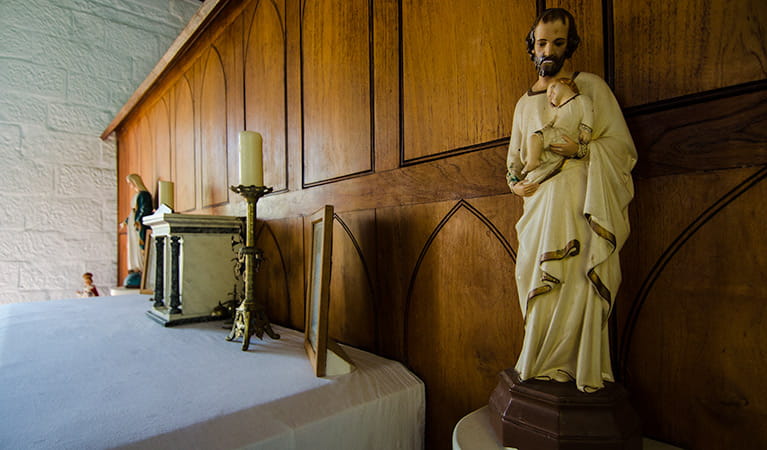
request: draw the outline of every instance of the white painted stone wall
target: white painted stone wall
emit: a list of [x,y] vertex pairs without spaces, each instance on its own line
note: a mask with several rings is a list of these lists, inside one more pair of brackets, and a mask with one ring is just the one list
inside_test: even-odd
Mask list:
[[0,0],[0,169],[0,303],[72,298],[82,285],[81,275],[87,271],[94,273],[94,281],[103,296],[117,283],[116,145],[113,138],[105,142],[98,137],[161,57],[201,4],[198,0]]

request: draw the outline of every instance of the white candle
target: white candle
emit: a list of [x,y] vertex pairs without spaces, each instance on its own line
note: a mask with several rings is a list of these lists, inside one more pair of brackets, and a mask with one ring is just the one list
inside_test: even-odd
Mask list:
[[248,131],[242,131],[239,135],[239,172],[240,184],[246,186],[263,186],[263,166],[262,143],[262,136],[258,132]]
[[158,205],[166,204],[169,208],[174,209],[174,183],[170,181],[159,181],[159,198]]

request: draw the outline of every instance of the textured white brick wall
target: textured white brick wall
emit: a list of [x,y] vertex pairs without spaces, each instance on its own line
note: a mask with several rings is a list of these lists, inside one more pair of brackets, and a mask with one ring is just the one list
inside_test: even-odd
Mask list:
[[81,273],[93,271],[95,283],[103,295],[117,284],[116,150],[114,140],[101,141],[99,135],[164,53],[202,3],[196,0],[0,0],[0,177],[0,303],[71,298],[82,285]]

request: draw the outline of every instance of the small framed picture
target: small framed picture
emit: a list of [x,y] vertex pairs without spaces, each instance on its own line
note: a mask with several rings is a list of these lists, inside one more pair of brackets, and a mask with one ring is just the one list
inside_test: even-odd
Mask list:
[[311,216],[309,227],[311,235],[311,256],[309,264],[309,286],[306,297],[305,328],[305,350],[314,370],[315,376],[320,377],[342,375],[355,370],[355,366],[343,347],[328,336],[328,329],[332,256],[334,209],[332,205],[327,205]]
[[326,373],[328,338],[328,320],[333,228],[333,205],[328,205],[313,214],[310,221],[311,243],[311,253],[309,279],[309,287],[307,292],[305,320],[305,349],[314,369],[316,376],[323,377]]

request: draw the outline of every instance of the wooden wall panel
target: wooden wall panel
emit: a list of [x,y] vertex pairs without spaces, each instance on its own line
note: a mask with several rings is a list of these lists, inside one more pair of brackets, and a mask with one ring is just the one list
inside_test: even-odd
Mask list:
[[155,175],[156,179],[150,180],[144,180],[148,187],[153,193],[153,199],[156,206],[159,186],[157,182],[161,180],[166,181],[171,181],[171,140],[170,113],[167,100],[169,96],[165,94],[153,107],[150,113],[150,119],[152,127],[153,141],[153,146],[155,153]]
[[449,448],[451,430],[459,418],[486,402],[501,370],[513,365],[521,345],[522,319],[515,293],[514,261],[517,244],[513,229],[521,210],[521,202],[509,195],[378,209],[376,213],[380,291],[379,321],[382,331],[381,353],[406,362],[427,385],[427,448]]
[[399,1],[381,1],[375,0],[374,5],[373,47],[374,101],[375,162],[374,166],[376,171],[385,171],[398,168],[400,164],[401,144],[400,100],[398,95],[392,95],[400,91],[400,70],[399,66],[400,56],[400,42]]
[[136,173],[140,174],[144,183],[153,196],[155,195],[153,184],[155,177],[156,163],[154,141],[150,119],[150,116],[145,112],[139,116],[138,125],[134,135],[138,162]]
[[406,342],[407,302],[412,276],[422,250],[440,220],[456,202],[441,202],[435,206],[420,205],[416,207],[390,207],[378,209],[376,213],[377,239],[379,243],[378,259],[380,291],[379,296],[381,304],[379,317],[383,335],[388,337],[381,342],[381,353],[404,362],[407,353]]
[[724,171],[644,181],[641,185],[645,194],[637,199],[632,216],[640,227],[641,240],[635,239],[628,251],[642,257],[641,264],[633,264],[623,293],[632,296],[631,309],[625,311],[621,348],[626,383],[643,418],[646,433],[686,448],[703,449],[726,448],[735,440],[744,448],[761,448],[767,440],[762,418],[767,414],[767,388],[752,381],[764,377],[764,355],[767,350],[767,330],[764,326],[767,315],[767,286],[762,282],[767,276],[767,256],[756,248],[763,242],[764,228],[759,219],[767,191],[767,168]]
[[193,211],[196,207],[196,164],[194,116],[194,110],[191,87],[187,76],[181,76],[174,87],[175,99],[175,110],[173,130],[175,134],[174,165],[173,177],[175,192],[175,210],[179,212]]
[[263,136],[264,180],[265,185],[273,187],[274,191],[287,190],[287,175],[286,68],[285,54],[286,50],[286,42],[284,17],[286,12],[280,9],[277,4],[267,1],[261,1],[253,12],[250,26],[246,28],[244,58],[245,82],[245,129],[259,131]]
[[604,78],[607,76],[606,71],[605,44],[607,39],[609,44],[609,36],[605,36],[604,29],[604,16],[606,12],[602,10],[603,0],[546,0],[546,8],[552,8],[557,7],[566,9],[573,14],[581,41],[580,45],[567,65],[570,70],[594,73]]
[[402,0],[402,105],[403,139],[402,162],[412,162],[450,151],[476,147],[507,137],[510,133],[514,106],[519,97],[534,79],[535,74],[522,40],[530,27],[514,19],[518,17],[535,17],[535,2],[510,2],[503,0],[485,1],[479,8],[476,3],[456,0],[424,1]]
[[666,105],[651,114],[643,113],[640,108],[628,120],[636,146],[642,153],[635,171],[636,176],[645,178],[687,173],[705,170],[717,170],[767,164],[767,82],[760,82],[724,95],[720,93],[691,101],[690,99],[673,107]]
[[232,194],[228,187],[239,184],[238,162],[239,158],[239,134],[245,127],[244,107],[243,52],[244,18],[241,14],[237,14],[214,42],[213,46],[220,54],[224,75],[226,95],[226,131],[225,162],[227,170],[227,176],[222,181],[225,185],[228,200]]
[[[434,228],[425,243],[412,272],[406,299],[406,337],[407,363],[427,384],[427,440],[433,448],[449,448],[453,427],[462,416],[486,404],[490,393],[497,383],[497,376],[500,371],[514,365],[523,332],[523,321],[515,294],[514,266],[516,254],[508,239],[492,220],[470,202],[460,201],[445,213],[446,204],[439,204],[440,208],[422,207],[433,211],[431,223]],[[506,203],[512,200],[506,195],[482,203],[506,214],[499,216],[508,231],[513,221],[508,212],[516,210]]]
[[205,60],[202,84],[200,107],[201,129],[201,178],[202,208],[227,202],[229,189],[228,183],[227,144],[227,127],[226,80],[220,55],[217,49],[211,47]]
[[336,213],[334,220],[329,318],[329,335],[338,341],[371,351],[377,351],[378,333],[377,310],[379,306],[376,294],[376,257],[375,210]]
[[303,185],[309,185],[373,170],[371,66],[370,42],[372,34],[370,20],[372,6],[370,0],[303,0],[301,15],[302,98],[303,126]]
[[689,0],[682,4],[656,0],[645,0],[641,2],[614,2],[614,18],[616,61],[616,94],[624,107],[632,106],[767,78],[767,31],[762,24],[767,23],[767,7],[763,0],[737,0],[733,1]]
[[256,276],[257,293],[262,296],[267,305],[267,312],[271,321],[275,323],[297,329],[304,329],[304,261],[303,221],[300,217],[280,220],[259,223],[256,239],[256,246],[264,251],[265,260]]

